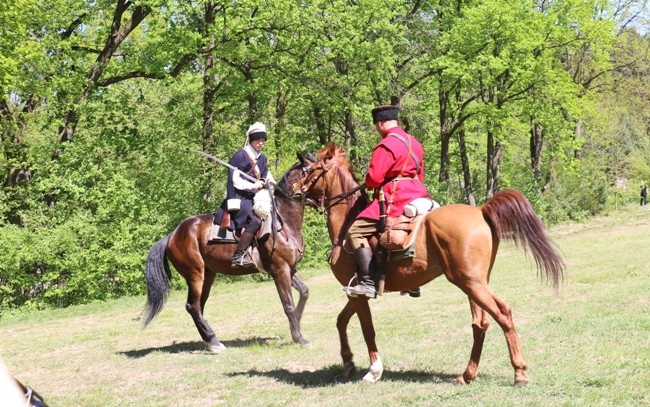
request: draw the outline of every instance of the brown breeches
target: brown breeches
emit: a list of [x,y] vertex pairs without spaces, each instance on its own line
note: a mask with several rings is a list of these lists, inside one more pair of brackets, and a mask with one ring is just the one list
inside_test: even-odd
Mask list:
[[357,218],[350,227],[348,231],[348,237],[354,250],[356,250],[362,247],[370,247],[367,239],[378,232],[378,221],[376,220],[365,218]]

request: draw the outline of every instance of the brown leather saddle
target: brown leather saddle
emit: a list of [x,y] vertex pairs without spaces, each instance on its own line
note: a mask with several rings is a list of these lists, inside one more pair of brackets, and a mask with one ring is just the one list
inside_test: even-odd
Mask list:
[[[418,231],[426,214],[413,217],[402,216],[394,218],[388,218],[383,232],[377,234],[369,239],[369,243],[372,248],[376,256],[380,245],[387,250],[387,262],[395,262],[410,258],[415,257],[415,244]],[[350,256],[354,256],[354,252],[347,235],[342,245],[343,250]]]

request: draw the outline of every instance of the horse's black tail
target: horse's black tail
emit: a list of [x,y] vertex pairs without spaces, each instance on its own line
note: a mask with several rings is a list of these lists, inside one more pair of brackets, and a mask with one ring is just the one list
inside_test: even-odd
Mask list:
[[508,189],[497,193],[481,207],[485,219],[500,238],[508,238],[514,240],[515,244],[522,246],[527,255],[530,250],[536,263],[538,271],[545,274],[546,279],[552,282],[553,287],[557,292],[565,267],[564,262],[545,233],[543,224],[526,198],[520,193],[514,190]]
[[171,277],[171,272],[167,261],[166,252],[166,247],[170,236],[168,235],[154,244],[149,253],[146,262],[146,266],[145,277],[147,285],[147,302],[143,311],[146,315],[143,321],[143,330],[151,321],[162,309],[168,296],[169,286],[169,280]]

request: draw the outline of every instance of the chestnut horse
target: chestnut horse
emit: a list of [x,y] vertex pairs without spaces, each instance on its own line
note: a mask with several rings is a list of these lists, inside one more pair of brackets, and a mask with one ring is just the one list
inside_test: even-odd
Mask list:
[[[181,222],[173,232],[154,244],[149,253],[146,263],[147,301],[144,311],[143,327],[147,326],[162,309],[168,293],[171,274],[167,259],[187,282],[188,290],[186,309],[191,316],[209,352],[219,353],[225,349],[204,317],[204,308],[217,273],[229,275],[243,275],[260,272],[254,268],[231,268],[231,259],[236,248],[236,243],[207,243],[213,222],[213,214],[203,214],[190,217]],[[288,190],[293,183],[301,177],[305,168],[314,163],[313,158],[300,156],[300,163],[295,164],[282,178],[275,190],[275,206],[283,225],[283,230],[271,234],[263,243],[259,242],[259,252],[263,267],[273,278],[290,326],[293,341],[303,346],[309,343],[303,336],[300,330],[300,323],[305,304],[308,297],[308,289],[296,271],[296,266],[303,256],[304,246],[301,230],[304,210],[304,205],[293,200]],[[292,287],[296,288],[300,295],[297,307],[293,304]]]
[[[529,203],[522,194],[513,190],[505,190],[496,194],[481,207],[458,204],[445,205],[427,214],[417,233],[415,257],[386,264],[385,290],[395,292],[415,289],[442,275],[468,295],[472,317],[473,345],[468,365],[463,373],[454,380],[460,385],[475,380],[490,315],[503,330],[508,347],[516,385],[528,382],[520,343],[514,326],[510,307],[488,289],[490,274],[495,261],[500,239],[509,238],[522,245],[525,251],[532,253],[538,268],[557,290],[564,271],[564,263],[545,234],[542,224]],[[317,161],[293,187],[294,195],[304,195],[320,203],[327,211],[327,226],[333,245],[330,261],[331,268],[338,281],[345,286],[353,279],[357,267],[355,258],[343,250],[346,229],[368,202],[366,194],[360,192],[351,167],[341,148],[332,143],[321,150]],[[348,379],[354,370],[353,354],[349,346],[346,329],[352,316],[357,313],[368,350],[371,367],[363,379],[370,382],[379,380],[384,369],[375,340],[375,332],[367,297],[348,298],[348,302],[338,316],[337,323],[341,346],[344,376]]]

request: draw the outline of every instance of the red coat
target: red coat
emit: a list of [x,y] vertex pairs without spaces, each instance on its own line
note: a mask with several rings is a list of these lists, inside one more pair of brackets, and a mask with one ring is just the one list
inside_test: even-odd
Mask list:
[[[424,150],[420,143],[413,137],[407,134],[400,126],[389,129],[382,135],[382,140],[374,147],[365,181],[366,189],[375,189],[384,184],[383,188],[386,201],[387,214],[391,217],[397,217],[403,214],[404,206],[417,198],[428,197],[428,192],[423,184],[424,176]],[[356,217],[379,220],[380,215],[377,189],[374,191],[373,201]],[[416,171],[416,164],[407,147],[402,141],[395,137],[388,135],[392,133],[400,134],[405,140],[411,140],[411,147],[420,163],[419,171]],[[416,179],[389,181],[397,177],[414,177]],[[392,196],[392,205],[388,205]],[[400,173],[404,166],[404,170]]]

